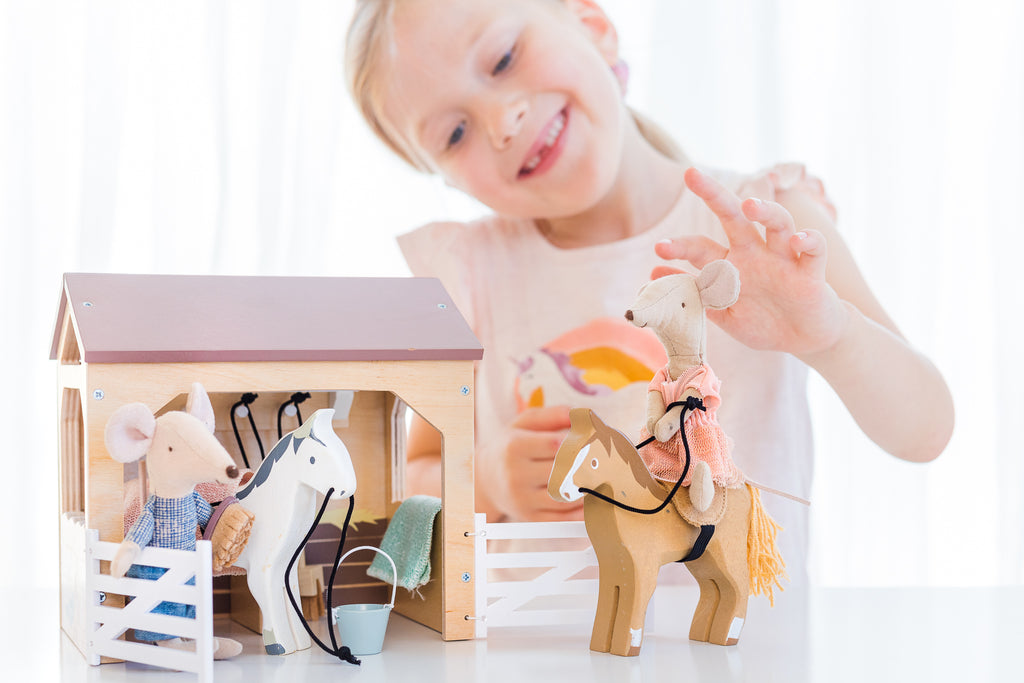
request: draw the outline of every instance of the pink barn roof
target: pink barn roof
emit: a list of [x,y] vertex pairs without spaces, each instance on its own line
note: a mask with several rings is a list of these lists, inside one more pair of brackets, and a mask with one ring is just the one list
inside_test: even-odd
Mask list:
[[70,310],[83,361],[105,363],[156,362],[437,360],[479,360],[484,350],[438,280],[430,278],[378,278],[149,275],[65,273],[51,355],[56,360],[62,321]]

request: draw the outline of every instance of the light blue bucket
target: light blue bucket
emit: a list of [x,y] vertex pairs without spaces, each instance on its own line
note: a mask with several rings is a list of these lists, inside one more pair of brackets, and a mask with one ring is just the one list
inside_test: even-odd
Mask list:
[[389,616],[394,606],[397,584],[397,572],[394,561],[385,551],[373,546],[359,546],[346,552],[339,561],[339,567],[348,555],[360,550],[372,550],[384,556],[391,565],[394,579],[390,604],[350,604],[337,606],[332,609],[332,616],[339,630],[341,644],[348,647],[355,656],[379,654],[382,649]]

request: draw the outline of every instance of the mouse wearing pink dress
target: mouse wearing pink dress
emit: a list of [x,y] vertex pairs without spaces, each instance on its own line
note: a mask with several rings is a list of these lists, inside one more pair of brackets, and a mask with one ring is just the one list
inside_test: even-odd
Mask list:
[[717,410],[721,403],[720,382],[706,360],[706,309],[724,309],[734,304],[739,296],[740,283],[737,269],[724,259],[710,262],[697,276],[686,273],[674,274],[651,281],[643,287],[625,316],[635,326],[652,330],[662,342],[668,358],[667,365],[656,374],[649,386],[643,440],[653,435],[655,440],[638,450],[652,475],[664,481],[675,482],[683,472],[685,452],[680,432],[681,406],[665,408],[690,396],[702,399],[705,410],[693,410],[687,414],[683,427],[690,447],[691,466],[683,485],[688,486],[693,507],[701,511],[708,509],[714,496],[714,484],[728,488],[739,487],[746,479],[731,458],[732,443],[718,423]]

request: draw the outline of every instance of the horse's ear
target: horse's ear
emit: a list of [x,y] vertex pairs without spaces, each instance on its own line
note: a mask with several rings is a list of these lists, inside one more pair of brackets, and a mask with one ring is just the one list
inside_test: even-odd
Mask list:
[[588,408],[575,408],[570,410],[570,431],[577,432],[589,429],[593,427],[595,421],[600,423],[600,420],[592,410]]
[[322,440],[324,434],[333,431],[333,417],[336,411],[332,408],[318,409],[311,418],[312,426],[312,434],[319,435]]

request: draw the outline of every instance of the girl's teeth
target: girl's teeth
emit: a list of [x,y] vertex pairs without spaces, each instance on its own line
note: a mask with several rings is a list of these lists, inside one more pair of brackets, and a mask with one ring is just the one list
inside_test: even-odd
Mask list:
[[527,161],[523,168],[526,173],[531,172],[538,166],[541,161],[543,154],[554,144],[565,125],[565,115],[563,113],[553,122],[549,130],[543,147],[538,154]]
[[546,141],[546,145],[549,146],[553,144],[564,127],[565,120],[564,115],[560,115],[553,123],[549,131]]

